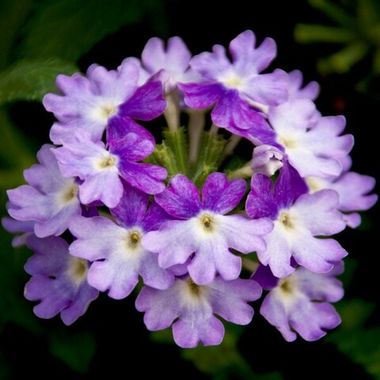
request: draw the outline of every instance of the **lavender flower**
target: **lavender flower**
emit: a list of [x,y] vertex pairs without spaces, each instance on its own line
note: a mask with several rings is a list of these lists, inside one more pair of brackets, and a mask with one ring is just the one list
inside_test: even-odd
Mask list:
[[224,47],[219,45],[214,45],[212,53],[204,52],[193,58],[190,63],[193,70],[202,76],[203,82],[183,84],[180,87],[185,96],[185,102],[190,108],[201,109],[213,107],[211,117],[214,124],[240,136],[248,138],[255,142],[268,143],[273,142],[273,133],[259,110],[267,110],[268,106],[279,105],[287,100],[286,75],[280,69],[268,74],[259,74],[267,68],[276,55],[276,43],[270,38],[266,38],[259,47],[255,47],[256,40],[253,31],[247,30],[239,35],[230,43],[229,50],[233,59],[232,63],[228,60]]
[[165,51],[164,42],[160,39],[155,37],[150,39],[145,46],[142,55],[143,68],[147,71],[147,75],[154,75],[163,82],[166,94],[176,89],[178,83],[184,83],[197,80],[196,74],[190,69],[189,65],[191,57],[191,54],[186,45],[181,38],[176,36],[171,38],[168,41],[167,48]]
[[311,193],[325,189],[331,189],[336,191],[339,196],[339,202],[338,209],[343,213],[343,217],[349,227],[355,228],[361,224],[361,218],[357,211],[362,211],[370,209],[377,202],[378,196],[375,194],[370,194],[373,190],[375,186],[375,178],[368,176],[359,174],[355,172],[347,171],[337,178],[306,177],[306,181]]
[[271,124],[276,133],[276,140],[279,145],[283,147],[290,163],[300,174],[303,177],[310,176],[327,177],[340,175],[343,169],[342,162],[353,147],[353,135],[341,135],[345,127],[346,122],[344,116],[339,116],[321,117],[317,111],[313,102],[307,99],[296,99],[291,101],[270,109],[268,116]]
[[319,84],[314,81],[308,83],[307,85],[303,86],[303,77],[302,73],[298,70],[293,71],[286,74],[287,78],[287,87],[289,96],[288,101],[299,99],[308,99],[314,101],[318,97],[320,90]]
[[128,120],[151,120],[162,114],[166,106],[161,85],[158,81],[149,82],[138,88],[141,69],[136,59],[128,59],[123,61],[117,70],[108,71],[103,67],[96,65],[90,66],[85,77],[78,73],[71,76],[59,75],[56,84],[63,95],[48,94],[44,97],[43,102],[46,109],[54,114],[58,120],[51,129],[50,138],[56,144],[63,144],[74,132],[86,130],[94,141],[99,141],[112,116],[120,116]]
[[225,281],[218,277],[206,286],[198,286],[188,278],[178,278],[170,288],[165,290],[158,290],[147,287],[143,288],[136,300],[136,309],[145,313],[144,321],[147,328],[152,331],[161,330],[172,326],[174,340],[182,348],[192,348],[201,343],[206,346],[220,344],[224,335],[224,328],[222,323],[214,314],[218,315],[230,322],[241,325],[245,325],[251,322],[254,313],[253,308],[246,303],[258,299],[261,294],[261,289],[255,281],[238,279],[231,281]]
[[170,182],[170,186],[163,192],[155,196],[156,202],[170,215],[178,220],[168,221],[157,231],[153,231],[146,234],[143,239],[143,247],[159,254],[158,261],[161,267],[168,268],[174,265],[184,263],[195,253],[188,266],[188,270],[191,278],[197,285],[204,285],[213,281],[218,272],[224,280],[232,280],[237,278],[241,271],[241,258],[231,253],[229,249],[234,249],[245,254],[255,251],[263,251],[265,246],[261,236],[269,232],[272,227],[271,221],[264,219],[250,220],[242,215],[225,215],[238,205],[244,194],[246,186],[243,180],[228,181],[226,175],[219,173],[213,173],[207,179],[202,190],[202,199],[200,199],[198,190],[188,178],[182,175],[175,176]]
[[125,185],[123,197],[118,206],[110,211],[116,219],[117,224],[111,220],[102,216],[91,218],[79,217],[73,220],[70,226],[70,230],[77,239],[70,245],[70,254],[93,262],[89,269],[88,278],[89,284],[101,291],[108,291],[109,296],[116,299],[124,298],[130,294],[138,282],[138,276],[141,275],[145,284],[152,287],[160,289],[168,288],[173,283],[173,275],[158,266],[156,254],[143,248],[141,241],[146,232],[159,228],[160,224],[168,218],[164,211],[154,203],[148,207],[148,196],[132,187]]
[[31,301],[40,301],[33,309],[36,315],[41,318],[48,319],[60,314],[62,320],[66,325],[70,325],[86,312],[89,305],[98,295],[98,291],[88,285],[86,278],[88,265],[87,261],[70,256],[68,250],[68,245],[65,240],[58,237],[50,237],[42,239],[32,236],[27,239],[27,245],[34,251],[34,255],[29,258],[25,266],[26,272],[32,276],[25,288],[25,297]]
[[164,190],[165,186],[161,181],[167,177],[166,169],[152,164],[136,162],[143,160],[153,152],[155,145],[154,138],[147,130],[130,120],[115,117],[111,120],[107,134],[109,147],[107,150],[103,142],[93,143],[87,134],[79,133],[68,139],[63,147],[57,148],[54,152],[63,175],[67,177],[79,177],[82,182],[79,186],[79,195],[82,203],[87,204],[96,201],[101,201],[110,208],[117,206],[123,194],[122,178],[133,186],[150,194],[158,193]]
[[341,263],[336,265],[333,270],[326,274],[319,274],[311,272],[304,268],[298,267],[290,276],[280,279],[276,278],[267,267],[260,266],[253,277],[265,290],[269,290],[269,294],[265,297],[261,307],[260,312],[268,322],[277,328],[286,340],[290,342],[295,340],[298,334],[304,339],[308,341],[315,341],[326,335],[326,330],[332,329],[338,326],[341,322],[339,315],[331,304],[340,300],[343,296],[343,290],[342,283],[334,277],[342,272],[343,267]]
[[57,236],[61,234],[67,229],[69,221],[73,216],[81,214],[81,209],[77,194],[78,190],[78,186],[73,178],[63,178],[58,167],[57,162],[51,150],[53,147],[50,145],[44,145],[40,150],[37,155],[39,163],[24,171],[24,176],[29,185],[23,185],[15,189],[7,191],[10,202],[8,209],[9,214],[17,221],[34,223],[34,233],[39,237],[45,237],[53,235]]
[[274,222],[274,229],[264,237],[266,244],[266,250],[257,252],[261,264],[269,265],[275,277],[285,277],[294,272],[294,268],[291,264],[291,257],[295,259],[297,263],[316,273],[325,273],[333,269],[333,263],[342,259],[347,253],[336,240],[318,237],[332,235],[343,230],[346,225],[338,209],[338,196],[336,192],[331,190],[323,190],[313,194],[307,194],[307,186],[296,171],[287,162],[283,167],[274,185],[268,177],[260,174],[253,176],[251,183],[251,191],[248,196],[246,206],[247,214],[253,218],[270,217]]

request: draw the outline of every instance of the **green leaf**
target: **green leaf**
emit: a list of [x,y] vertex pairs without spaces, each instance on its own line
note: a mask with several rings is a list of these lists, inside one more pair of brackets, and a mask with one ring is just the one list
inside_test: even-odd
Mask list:
[[297,42],[307,44],[316,42],[339,43],[343,43],[348,42],[353,39],[355,35],[351,31],[341,28],[326,26],[322,25],[304,24],[297,24],[294,33],[294,37]]
[[364,328],[365,323],[373,312],[375,305],[359,299],[345,301],[340,303],[337,308],[341,315],[343,322],[342,327],[329,335],[327,339],[336,345],[339,350],[350,358],[354,362],[359,364],[376,379],[380,379],[380,327]]
[[33,0],[2,0],[0,3],[0,53],[0,68],[6,66],[10,60],[10,53],[20,29],[24,23],[33,5]]
[[[24,29],[24,39],[20,47],[20,55],[24,58],[57,57],[75,61],[82,55],[88,51],[100,40],[107,35],[117,31],[124,25],[140,21],[145,15],[157,13],[162,6],[159,1],[149,0],[88,0],[84,1],[72,0],[59,0],[57,1],[43,1],[40,5],[36,6],[35,15]],[[124,45],[127,46],[127,40]]]
[[204,373],[211,375],[216,380],[227,380],[232,378],[263,380],[281,380],[281,375],[277,373],[260,374],[260,375],[253,372],[249,365],[241,355],[237,348],[237,341],[242,332],[242,329],[236,326],[232,326],[228,325],[222,345],[206,347],[201,346],[193,349],[183,350],[182,355],[185,359],[192,362],[197,369]]
[[50,342],[50,352],[62,361],[73,370],[80,373],[86,373],[96,350],[96,343],[93,334],[86,332],[70,333],[66,330],[61,330],[61,332],[52,336]]
[[318,68],[322,74],[328,74],[334,72],[341,74],[348,72],[354,64],[355,64],[363,58],[367,52],[369,47],[366,43],[362,42],[355,42],[348,45],[344,48],[336,53],[328,57],[321,59],[318,63]]
[[59,59],[47,59],[45,60],[22,60],[0,73],[0,103],[22,100],[30,100],[40,101],[45,93],[55,91],[55,79],[58,74],[71,74],[79,69],[74,65]]

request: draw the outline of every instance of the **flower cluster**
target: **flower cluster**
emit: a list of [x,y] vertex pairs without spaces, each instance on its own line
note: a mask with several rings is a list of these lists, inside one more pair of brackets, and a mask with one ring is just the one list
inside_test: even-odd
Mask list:
[[[260,314],[290,342],[298,336],[310,341],[318,339],[341,322],[332,304],[343,297],[342,285],[336,277],[342,272],[346,250],[332,237],[348,226],[354,228],[360,224],[359,211],[368,209],[377,201],[373,178],[350,171],[353,136],[344,133],[344,116],[322,116],[314,103],[320,89],[316,82],[304,86],[301,72],[266,71],[276,55],[276,44],[270,37],[257,45],[253,31],[245,31],[230,42],[228,55],[223,46],[215,45],[212,50],[193,57],[179,36],[171,38],[166,46],[158,37],[148,41],[140,59],[127,57],[115,71],[93,64],[85,75],[57,76],[58,94],[46,94],[42,104],[57,118],[49,133],[53,145],[43,145],[37,155],[38,163],[23,172],[27,184],[8,191],[10,217],[3,220],[5,229],[18,234],[13,245],[26,244],[34,253],[25,264],[25,271],[32,276],[25,288],[25,298],[37,302],[33,312],[41,318],[51,318],[59,314],[67,326],[83,315],[100,291],[117,300],[130,296],[141,281],[135,307],[143,313],[146,327],[152,331],[172,327],[174,341],[181,347],[220,344],[224,335],[222,319],[240,325],[250,324],[254,313],[250,302],[258,300],[265,291]],[[240,168],[232,165],[240,138],[252,144],[252,159]],[[165,116],[168,129],[160,131],[147,122]],[[155,128],[155,139],[148,128]]]

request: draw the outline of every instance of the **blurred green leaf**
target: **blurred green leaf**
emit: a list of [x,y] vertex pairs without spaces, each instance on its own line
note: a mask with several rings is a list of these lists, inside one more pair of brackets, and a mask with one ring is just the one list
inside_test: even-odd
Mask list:
[[66,330],[62,330],[54,336],[51,336],[50,343],[50,352],[62,361],[73,370],[80,373],[86,373],[96,350],[96,344],[94,336],[89,332],[79,332],[73,333]]
[[206,347],[201,346],[193,349],[183,350],[182,355],[185,359],[190,361],[202,372],[213,376],[213,379],[218,380],[227,380],[232,378],[263,380],[281,380],[282,376],[278,373],[258,374],[252,371],[251,367],[241,355],[238,350],[237,345],[238,339],[242,332],[242,328],[235,326],[228,326],[226,332],[222,345]]
[[298,42],[307,44],[317,42],[340,43],[348,42],[352,39],[354,35],[352,32],[342,28],[333,27],[321,25],[303,24],[297,24],[294,32],[295,38]]
[[0,3],[0,53],[0,67],[4,67],[9,61],[9,56],[21,26],[24,24],[25,20],[31,9],[33,4],[33,0],[2,0]]
[[58,57],[75,61],[105,36],[118,30],[124,25],[140,21],[148,13],[152,14],[163,5],[159,1],[151,0],[88,0],[84,1],[72,0],[58,0],[56,1],[43,1],[35,7],[35,15],[23,30],[24,39],[20,47],[20,55],[24,58]]
[[55,78],[59,73],[66,74],[71,74],[79,69],[74,65],[59,59],[48,59],[44,60],[22,60],[0,73],[0,103],[22,100],[33,100],[40,101],[45,93],[55,91]]
[[365,323],[373,312],[375,305],[360,299],[355,299],[348,301],[343,301],[338,306],[338,310],[342,317],[343,323],[341,328],[329,335],[327,339],[336,345],[338,349],[349,357],[353,361],[359,364],[370,374],[376,379],[380,379],[380,327],[365,328]]

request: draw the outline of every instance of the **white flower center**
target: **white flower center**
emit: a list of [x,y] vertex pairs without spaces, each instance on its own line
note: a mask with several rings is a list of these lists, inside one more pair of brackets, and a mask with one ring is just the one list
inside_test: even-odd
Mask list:
[[280,212],[278,219],[279,222],[285,229],[290,230],[294,229],[295,228],[294,217],[293,219],[289,213],[290,212],[288,212],[284,211]]
[[237,89],[239,90],[243,88],[245,84],[245,83],[244,79],[235,73],[233,72],[232,72],[227,75],[221,78],[220,79],[220,80],[226,88]]
[[313,193],[321,190],[326,188],[327,187],[323,179],[316,177],[308,177],[305,179],[309,189],[310,193]]
[[66,272],[69,277],[75,285],[80,285],[86,278],[88,270],[88,264],[86,260],[75,257],[70,257],[67,272]]
[[109,119],[113,116],[117,114],[119,104],[115,102],[109,101],[108,102],[104,102],[99,104],[89,112],[92,114],[93,119],[103,123],[107,123]]
[[279,136],[277,141],[287,149],[293,149],[297,148],[298,144],[298,142],[294,137],[286,136],[288,137],[283,136]]
[[97,159],[95,165],[98,170],[107,170],[116,167],[116,166],[118,162],[118,157],[114,155],[108,154]]
[[141,231],[140,231],[136,229],[133,229],[128,231],[126,239],[126,246],[128,253],[132,252],[136,252],[141,250],[141,243],[142,235]]
[[78,185],[72,181],[68,181],[70,182],[57,194],[57,202],[60,208],[65,207],[72,202],[77,200],[78,189]]
[[189,307],[196,307],[207,302],[208,287],[198,285],[193,282],[190,278],[187,279],[178,281],[179,290],[181,298],[181,302],[185,305]]

